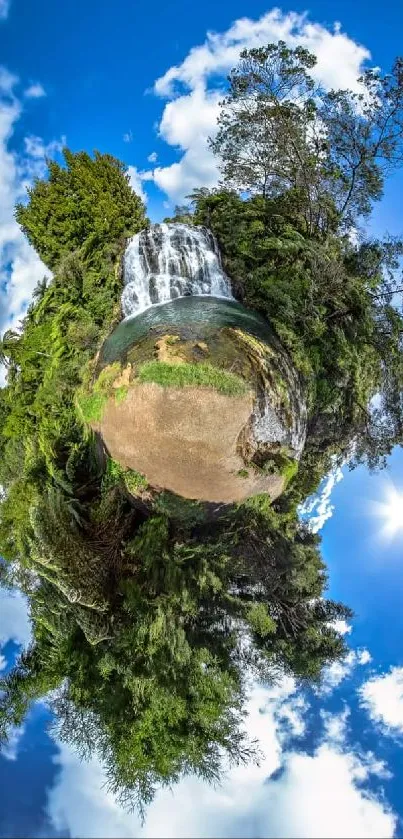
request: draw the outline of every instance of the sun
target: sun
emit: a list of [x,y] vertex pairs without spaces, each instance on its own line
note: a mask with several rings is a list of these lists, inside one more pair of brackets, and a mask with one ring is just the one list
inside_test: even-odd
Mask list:
[[380,534],[386,541],[390,541],[397,536],[399,532],[403,532],[403,492],[399,491],[391,482],[385,489],[384,501],[371,502],[371,509],[373,513],[384,521]]

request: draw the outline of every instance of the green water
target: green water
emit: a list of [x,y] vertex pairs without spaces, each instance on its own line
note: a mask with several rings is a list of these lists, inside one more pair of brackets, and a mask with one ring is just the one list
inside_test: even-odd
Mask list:
[[190,296],[176,299],[165,304],[154,306],[138,315],[121,322],[105,341],[100,354],[100,365],[104,366],[122,358],[133,343],[155,331],[156,334],[180,326],[183,337],[193,338],[202,339],[209,328],[238,327],[272,345],[275,339],[267,322],[257,313],[247,309],[235,301],[212,297]]

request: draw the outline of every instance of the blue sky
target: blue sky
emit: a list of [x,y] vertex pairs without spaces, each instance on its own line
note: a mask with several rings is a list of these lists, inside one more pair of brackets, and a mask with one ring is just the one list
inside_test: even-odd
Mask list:
[[[403,8],[399,0],[383,8],[362,0],[283,4],[281,11],[256,0],[189,4],[181,0],[171,3],[88,0],[57,4],[48,0],[0,0],[0,275],[0,329],[17,322],[44,268],[13,222],[13,206],[34,176],[43,174],[45,155],[58,155],[65,137],[72,150],[99,148],[127,161],[134,188],[145,194],[150,218],[159,220],[196,185],[213,185],[218,174],[205,141],[213,133],[225,76],[241,48],[282,38],[292,45],[302,43],[318,54],[318,76],[327,86],[351,86],[365,63],[387,70],[401,47]],[[370,514],[370,501],[384,498],[386,476],[345,470],[341,481],[335,476],[323,485],[313,516],[323,525],[323,554],[329,568],[331,596],[350,604],[357,614],[346,631],[351,650],[346,660],[328,671],[320,690],[302,692],[289,678],[276,686],[257,686],[252,694],[248,730],[260,739],[265,756],[262,766],[229,772],[220,790],[211,790],[192,779],[157,797],[142,828],[134,816],[123,813],[102,787],[102,769],[96,761],[82,766],[68,748],[57,743],[46,730],[48,715],[45,706],[38,704],[0,759],[0,837],[19,836],[240,836],[399,836],[403,835],[402,752],[403,723],[402,568],[403,530],[389,544],[379,538],[380,520]],[[9,667],[19,646],[30,639],[23,599],[0,595],[0,667]],[[401,206],[402,175],[393,176],[369,226],[370,232],[403,234]],[[401,449],[391,456],[387,477],[403,492],[403,455]]]

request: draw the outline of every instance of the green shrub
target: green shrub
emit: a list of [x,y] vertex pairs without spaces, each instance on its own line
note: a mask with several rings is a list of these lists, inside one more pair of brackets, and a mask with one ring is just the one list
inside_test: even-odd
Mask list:
[[148,486],[148,482],[145,476],[135,470],[128,469],[124,471],[123,476],[125,484],[128,490],[131,494],[136,495],[146,490]]
[[99,422],[102,420],[103,413],[108,399],[107,395],[100,393],[94,393],[90,394],[81,394],[77,395],[77,403],[83,419],[86,423]]
[[127,385],[122,385],[115,389],[115,401],[119,404],[126,399],[129,389]]

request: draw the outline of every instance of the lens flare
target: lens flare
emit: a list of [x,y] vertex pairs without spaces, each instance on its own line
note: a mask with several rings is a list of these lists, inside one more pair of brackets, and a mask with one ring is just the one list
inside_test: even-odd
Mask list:
[[372,513],[383,520],[383,525],[380,532],[381,539],[389,542],[395,538],[399,532],[403,532],[403,492],[398,490],[391,482],[385,487],[384,501],[373,501],[370,506]]

